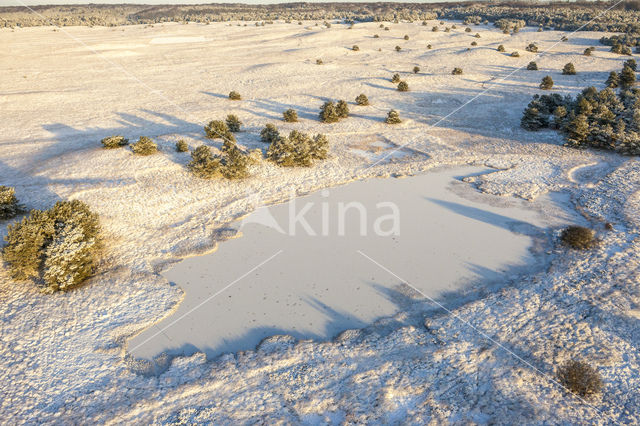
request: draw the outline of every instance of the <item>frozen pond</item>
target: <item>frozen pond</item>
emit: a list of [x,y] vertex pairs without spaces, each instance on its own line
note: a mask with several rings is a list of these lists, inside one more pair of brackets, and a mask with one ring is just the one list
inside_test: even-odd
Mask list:
[[462,177],[489,170],[466,167],[399,179],[372,179],[314,193],[283,204],[258,209],[235,225],[243,235],[222,243],[214,253],[186,259],[174,265],[162,275],[186,291],[184,300],[173,314],[129,341],[129,348],[136,357],[151,358],[162,352],[178,354],[202,351],[211,357],[227,352],[252,349],[265,337],[276,334],[288,334],[300,338],[329,339],[345,329],[362,327],[401,310],[407,298],[419,296],[417,291],[402,283],[407,282],[425,296],[441,300],[463,290],[471,284],[501,280],[533,264],[536,258],[530,254],[534,235],[541,236],[545,228],[565,222],[563,209],[546,196],[533,203],[480,194],[470,185],[461,181]]

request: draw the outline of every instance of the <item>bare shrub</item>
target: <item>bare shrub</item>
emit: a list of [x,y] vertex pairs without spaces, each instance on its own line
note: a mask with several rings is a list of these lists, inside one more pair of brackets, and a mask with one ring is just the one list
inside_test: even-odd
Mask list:
[[558,368],[557,372],[557,376],[560,382],[570,391],[582,397],[587,397],[602,392],[603,384],[600,374],[595,368],[584,362],[574,360],[570,360]]

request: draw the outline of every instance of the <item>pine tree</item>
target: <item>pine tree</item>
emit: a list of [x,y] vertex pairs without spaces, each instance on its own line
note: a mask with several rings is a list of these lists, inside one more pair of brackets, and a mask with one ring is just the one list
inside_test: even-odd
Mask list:
[[537,108],[533,107],[529,107],[525,109],[525,110],[521,119],[521,127],[527,130],[531,131],[535,131],[548,126],[548,119],[543,115],[540,112]]
[[623,89],[630,89],[635,83],[636,79],[635,74],[633,70],[629,65],[625,65],[621,73],[620,78],[620,87]]
[[364,106],[369,105],[369,101],[366,95],[365,94],[361,94],[357,96],[355,100],[358,105]]
[[527,65],[527,70],[538,70],[538,67],[536,62],[532,61]]
[[283,118],[285,122],[296,122],[298,121],[298,117],[297,112],[293,109],[290,108],[283,112]]
[[453,75],[459,75],[463,74],[463,70],[460,68],[457,67],[453,69],[452,72]]
[[575,75],[576,73],[576,71],[574,66],[572,63],[568,63],[563,67],[562,74],[565,75]]
[[402,122],[399,115],[397,111],[392,109],[388,113],[387,117],[385,121],[388,124],[398,124]]
[[262,130],[260,134],[261,140],[266,143],[271,143],[278,139],[280,136],[280,134],[276,126],[272,124],[268,123]]
[[213,155],[210,148],[205,145],[201,145],[194,150],[191,154],[192,161],[186,167],[196,176],[200,178],[207,179],[217,178],[222,176],[221,163],[221,159],[218,157]]
[[158,150],[157,145],[149,138],[145,136],[141,136],[137,142],[131,145],[131,148],[134,154],[141,155],[145,156],[155,154]]
[[614,71],[611,71],[605,83],[608,88],[618,88],[618,87],[620,83],[620,77],[618,73]]
[[189,149],[187,144],[186,141],[185,141],[181,139],[176,144],[176,151],[179,152],[187,152]]
[[391,80],[392,83],[399,83],[401,79],[400,80],[400,75],[398,73],[394,73]]
[[229,131],[232,132],[239,132],[241,127],[242,123],[236,115],[230,114],[226,116],[226,118],[225,122]]
[[625,61],[623,66],[629,66],[635,73],[637,70],[637,63],[635,59],[629,59]]
[[229,99],[232,100],[241,100],[241,96],[238,92],[234,91],[231,91],[229,94]]
[[330,123],[339,122],[340,116],[338,112],[335,104],[331,101],[326,101],[321,108],[321,111],[319,115],[321,121],[325,123]]
[[349,110],[347,102],[343,100],[341,100],[337,102],[336,107],[336,114],[337,112],[339,118],[347,118],[349,115]]
[[398,85],[397,90],[403,92],[409,91],[409,87],[407,83],[404,81],[400,81]]
[[540,89],[546,90],[550,90],[553,86],[554,83],[551,77],[551,76],[546,75],[542,80],[540,85]]
[[128,139],[127,139],[120,135],[116,136],[112,136],[104,138],[101,141],[102,145],[107,149],[113,149],[122,147],[128,144]]
[[235,138],[231,132],[226,122],[219,120],[211,120],[204,128],[207,138],[212,139],[228,139],[235,140]]
[[505,52],[505,47],[503,45],[499,45],[497,49],[498,52]]
[[24,211],[24,207],[20,204],[15,194],[14,188],[0,185],[0,220],[5,220],[10,219],[16,216]]
[[224,150],[225,156],[221,170],[223,176],[228,179],[242,179],[249,176],[248,166],[249,162],[248,156],[239,150],[235,143],[225,141],[226,146]]
[[420,72],[420,67],[416,66],[414,66],[413,70],[414,74],[416,74]]
[[565,130],[568,134],[567,139],[570,146],[578,147],[583,145],[589,132],[589,123],[586,115],[582,114],[577,114],[572,120],[567,123]]

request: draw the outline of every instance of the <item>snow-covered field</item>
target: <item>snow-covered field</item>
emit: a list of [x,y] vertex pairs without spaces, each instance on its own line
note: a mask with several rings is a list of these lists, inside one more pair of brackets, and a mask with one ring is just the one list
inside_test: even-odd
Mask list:
[[[271,422],[277,419],[292,422],[512,423],[517,422],[637,423],[639,407],[638,353],[640,309],[640,164],[635,158],[563,148],[560,135],[550,131],[529,133],[518,127],[521,114],[544,75],[552,75],[557,93],[574,93],[591,84],[601,88],[610,70],[619,70],[624,59],[598,44],[601,33],[579,33],[557,44],[563,33],[526,28],[512,37],[490,26],[431,33],[433,22],[390,24],[390,32],[371,24],[321,26],[278,23],[261,27],[222,24],[137,26],[109,28],[72,27],[55,30],[45,27],[0,31],[0,112],[3,124],[0,136],[0,184],[15,186],[19,198],[30,208],[47,208],[60,199],[82,199],[100,214],[109,246],[99,274],[83,287],[65,294],[44,295],[33,284],[10,281],[5,266],[0,267],[2,419],[9,423]],[[203,354],[144,362],[128,355],[128,339],[173,314],[184,294],[159,275],[172,262],[213,249],[223,227],[249,212],[256,192],[266,204],[287,199],[293,186],[300,194],[366,177],[414,174],[440,166],[469,164],[499,170],[467,179],[468,185],[488,194],[531,200],[551,191],[564,191],[576,211],[597,230],[601,245],[587,252],[571,252],[560,246],[550,247],[551,263],[525,276],[508,278],[501,290],[480,292],[475,299],[434,315],[431,303],[416,296],[398,315],[361,330],[345,332],[331,342],[298,341],[285,335],[268,339],[256,349],[207,361]],[[252,167],[252,177],[242,182],[197,180],[184,169],[190,156],[174,152],[175,140],[185,139],[192,148],[206,142],[201,126],[233,112],[246,124],[238,143],[250,148],[263,147],[257,133],[269,121],[282,128],[327,133],[331,143],[331,158],[308,169],[282,169],[265,162]],[[603,394],[586,402],[566,392],[553,378],[558,365],[572,357],[597,365],[606,385]],[[143,134],[159,142],[161,154],[135,158],[129,150],[102,150],[98,140],[114,133],[134,139]],[[316,113],[325,98],[353,100],[360,92],[368,95],[372,106],[351,106],[352,116],[337,124],[319,124]],[[401,94],[388,80],[394,72],[400,72],[412,90]],[[300,123],[281,123],[281,112],[289,106],[299,111]],[[405,121],[396,127],[383,124],[384,116],[393,107]],[[539,58],[523,49],[532,41],[552,53]],[[562,76],[559,71],[570,60],[577,67],[577,76]],[[241,92],[243,100],[235,103],[225,98],[232,89]],[[541,71],[515,70],[535,59]],[[590,58],[581,54],[589,45],[597,48]],[[450,75],[454,66],[464,68],[461,76]],[[604,231],[604,222],[613,223],[613,231]],[[551,241],[558,229],[546,230]],[[516,49],[521,58],[508,57]]]

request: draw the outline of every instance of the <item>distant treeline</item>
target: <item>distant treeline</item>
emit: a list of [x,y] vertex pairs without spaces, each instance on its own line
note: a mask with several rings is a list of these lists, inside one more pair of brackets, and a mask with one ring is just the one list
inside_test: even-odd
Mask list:
[[430,19],[451,19],[464,21],[469,24],[476,23],[492,23],[505,19],[523,21],[528,25],[571,31],[578,29],[596,31],[620,32],[633,34],[640,33],[640,0],[635,0],[622,3],[603,14],[601,14],[615,3],[598,1],[580,2],[534,3],[516,2],[494,3],[463,2],[459,3],[293,3],[262,5],[233,4],[179,5],[135,5],[131,4],[111,5],[65,5],[33,6],[30,11],[27,7],[0,7],[0,27],[20,27],[50,25],[61,26],[83,25],[88,26],[110,26],[140,24],[152,24],[166,22],[199,23],[235,21],[273,21],[277,20],[294,21],[344,20],[360,22],[381,21],[420,21]]

